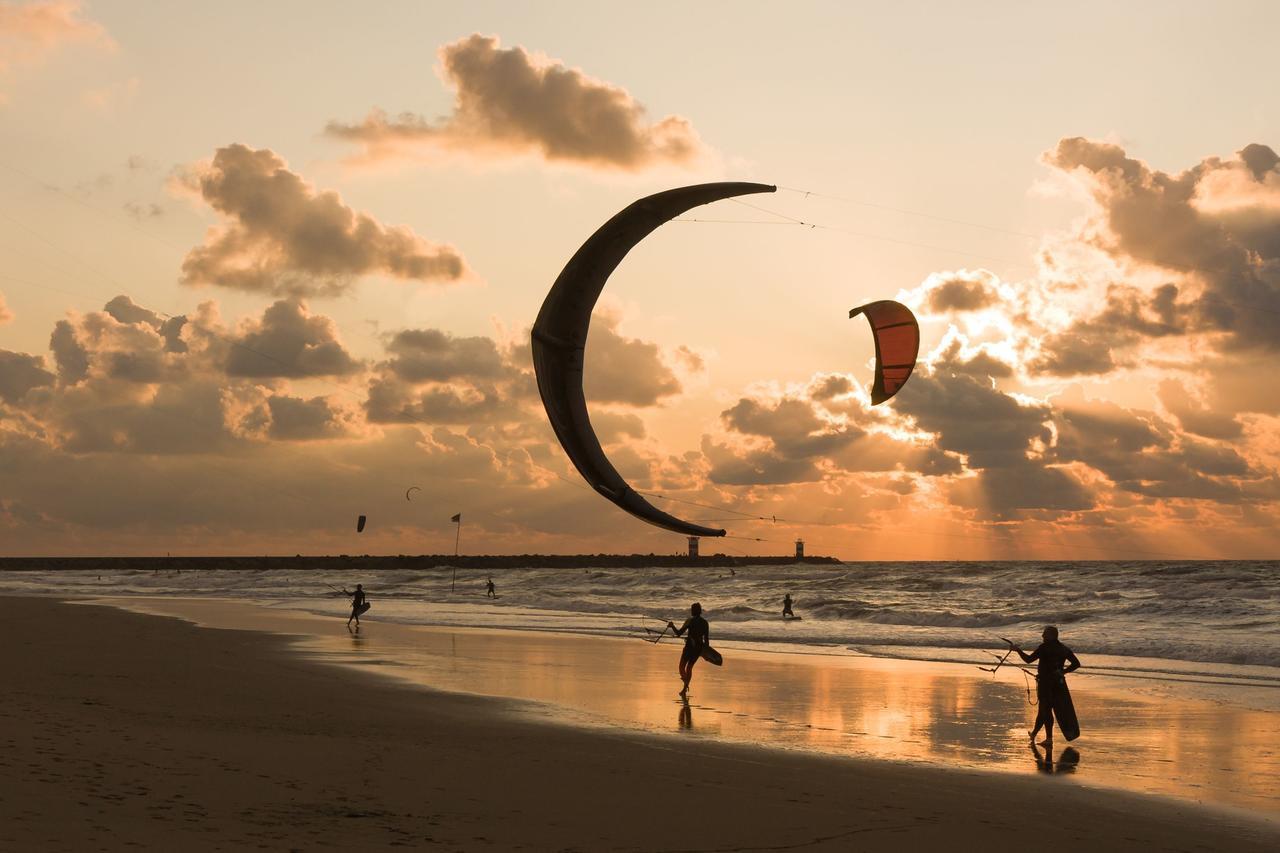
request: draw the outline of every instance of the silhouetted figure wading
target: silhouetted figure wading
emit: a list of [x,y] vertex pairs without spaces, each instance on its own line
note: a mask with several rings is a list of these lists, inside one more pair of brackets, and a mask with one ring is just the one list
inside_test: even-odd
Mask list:
[[784,595],[782,615],[784,618],[789,617],[795,617],[792,608],[792,599],[789,593]]

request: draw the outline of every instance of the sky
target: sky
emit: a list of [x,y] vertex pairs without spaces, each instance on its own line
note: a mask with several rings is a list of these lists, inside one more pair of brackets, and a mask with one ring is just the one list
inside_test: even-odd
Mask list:
[[[652,3],[627,11],[592,3],[202,3],[0,1],[0,555],[451,553],[461,512],[464,553],[677,553],[685,539],[632,518],[588,489],[556,442],[538,396],[527,335],[563,264],[597,227],[636,198],[673,187],[729,179],[776,184],[778,192],[700,208],[661,228],[628,254],[598,303],[586,352],[586,390],[593,424],[618,471],[668,513],[730,530],[702,553],[787,554],[800,536],[810,552],[850,560],[1275,558],[1280,552],[1280,156],[1280,122],[1269,39],[1280,13],[1272,3],[981,3]],[[879,298],[903,301],[921,321],[921,355],[913,378],[891,402],[871,406],[872,336],[848,309]]]

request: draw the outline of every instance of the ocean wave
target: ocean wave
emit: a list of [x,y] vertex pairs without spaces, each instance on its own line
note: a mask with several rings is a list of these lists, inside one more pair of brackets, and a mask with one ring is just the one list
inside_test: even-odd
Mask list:
[[[1280,561],[1191,562],[1093,561],[1089,562],[854,563],[837,566],[745,566],[732,577],[723,569],[634,568],[459,570],[454,594],[451,569],[391,569],[355,577],[346,572],[306,569],[251,571],[208,569],[163,574],[135,567],[99,575],[95,572],[0,572],[0,591],[67,596],[211,596],[255,601],[308,602],[326,613],[346,603],[332,588],[363,583],[379,617],[426,624],[442,619],[458,624],[560,626],[555,630],[617,632],[646,620],[681,620],[695,599],[706,608],[715,636],[826,647],[837,646],[996,648],[1001,634],[1032,644],[1045,623],[1064,627],[1064,640],[1079,652],[1270,666],[1280,629]],[[476,604],[491,573],[502,599],[485,605],[480,615],[457,616]],[[780,619],[782,595],[790,591],[803,622],[785,623]]]

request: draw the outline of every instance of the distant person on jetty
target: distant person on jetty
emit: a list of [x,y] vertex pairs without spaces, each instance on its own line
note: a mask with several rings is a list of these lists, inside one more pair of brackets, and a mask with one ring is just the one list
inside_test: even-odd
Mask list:
[[690,608],[690,616],[678,630],[672,622],[668,622],[668,627],[673,630],[675,636],[686,638],[679,665],[679,673],[683,683],[683,687],[679,694],[682,699],[686,698],[692,675],[693,667],[702,655],[704,649],[709,643],[709,624],[701,615],[702,611],[700,603],[694,602]]
[[486,596],[489,598],[497,599],[495,585],[491,577],[487,580],[486,589],[487,589]]
[[359,616],[364,611],[365,597],[361,584],[357,584],[355,592],[349,592],[344,586],[342,593],[352,598],[352,611],[347,623],[347,627],[350,628],[352,620],[356,622],[356,629],[359,630],[360,624]]
[[[1038,713],[1034,727],[1028,734],[1033,744],[1041,729],[1045,729],[1045,739],[1040,743],[1048,749],[1052,748],[1055,709],[1061,718],[1065,712],[1070,712],[1070,725],[1078,731],[1074,716],[1074,710],[1065,686],[1065,674],[1073,672],[1082,665],[1070,649],[1060,642],[1058,629],[1054,626],[1045,626],[1042,635],[1043,642],[1029,655],[1015,644],[1014,649],[1025,663],[1037,662],[1037,691]],[[1067,721],[1059,718],[1059,726],[1065,730]],[[1067,739],[1073,739],[1075,735],[1066,732]]]
[[792,609],[792,599],[789,593],[785,593],[783,601],[783,605],[782,616],[785,618],[795,616]]

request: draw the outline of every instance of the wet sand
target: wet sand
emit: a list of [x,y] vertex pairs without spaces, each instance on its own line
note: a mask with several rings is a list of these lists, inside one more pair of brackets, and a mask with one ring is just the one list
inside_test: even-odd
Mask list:
[[346,611],[338,601],[309,602],[333,609],[327,618],[295,609],[304,603],[289,600],[266,607],[223,598],[114,598],[116,606],[183,618],[205,626],[292,634],[294,648],[310,657],[374,671],[435,689],[523,700],[517,707],[525,716],[576,724],[812,751],[825,755],[876,758],[1031,775],[1043,770],[1068,775],[1067,782],[1177,797],[1195,803],[1242,809],[1280,821],[1280,754],[1273,735],[1280,727],[1275,687],[1227,685],[1212,677],[1166,682],[1095,671],[1091,656],[1070,682],[1085,734],[1071,745],[1059,736],[1052,752],[1033,752],[1025,735],[1037,712],[1029,705],[1028,678],[1009,665],[995,678],[971,665],[825,653],[813,647],[770,645],[768,650],[718,642],[728,661],[722,670],[700,662],[688,704],[678,702],[676,669],[681,643],[669,637],[656,647],[635,637],[626,639],[548,631],[473,629],[398,624],[374,615],[357,635],[342,629]]
[[[279,634],[199,628],[183,622],[29,597],[3,600],[11,622],[7,701],[0,704],[5,743],[0,763],[0,849],[290,849],[437,846],[443,849],[615,850],[910,849],[985,850],[1032,846],[1042,849],[1268,850],[1280,843],[1276,826],[1175,801],[1079,786],[1058,775],[1000,773],[732,745],[708,739],[623,733],[622,729],[541,723],[524,706],[489,698],[425,690],[415,684],[306,660]],[[614,683],[644,683],[640,672],[615,674]],[[456,641],[491,652],[465,632],[453,632]],[[576,684],[574,672],[562,671],[554,681]]]

